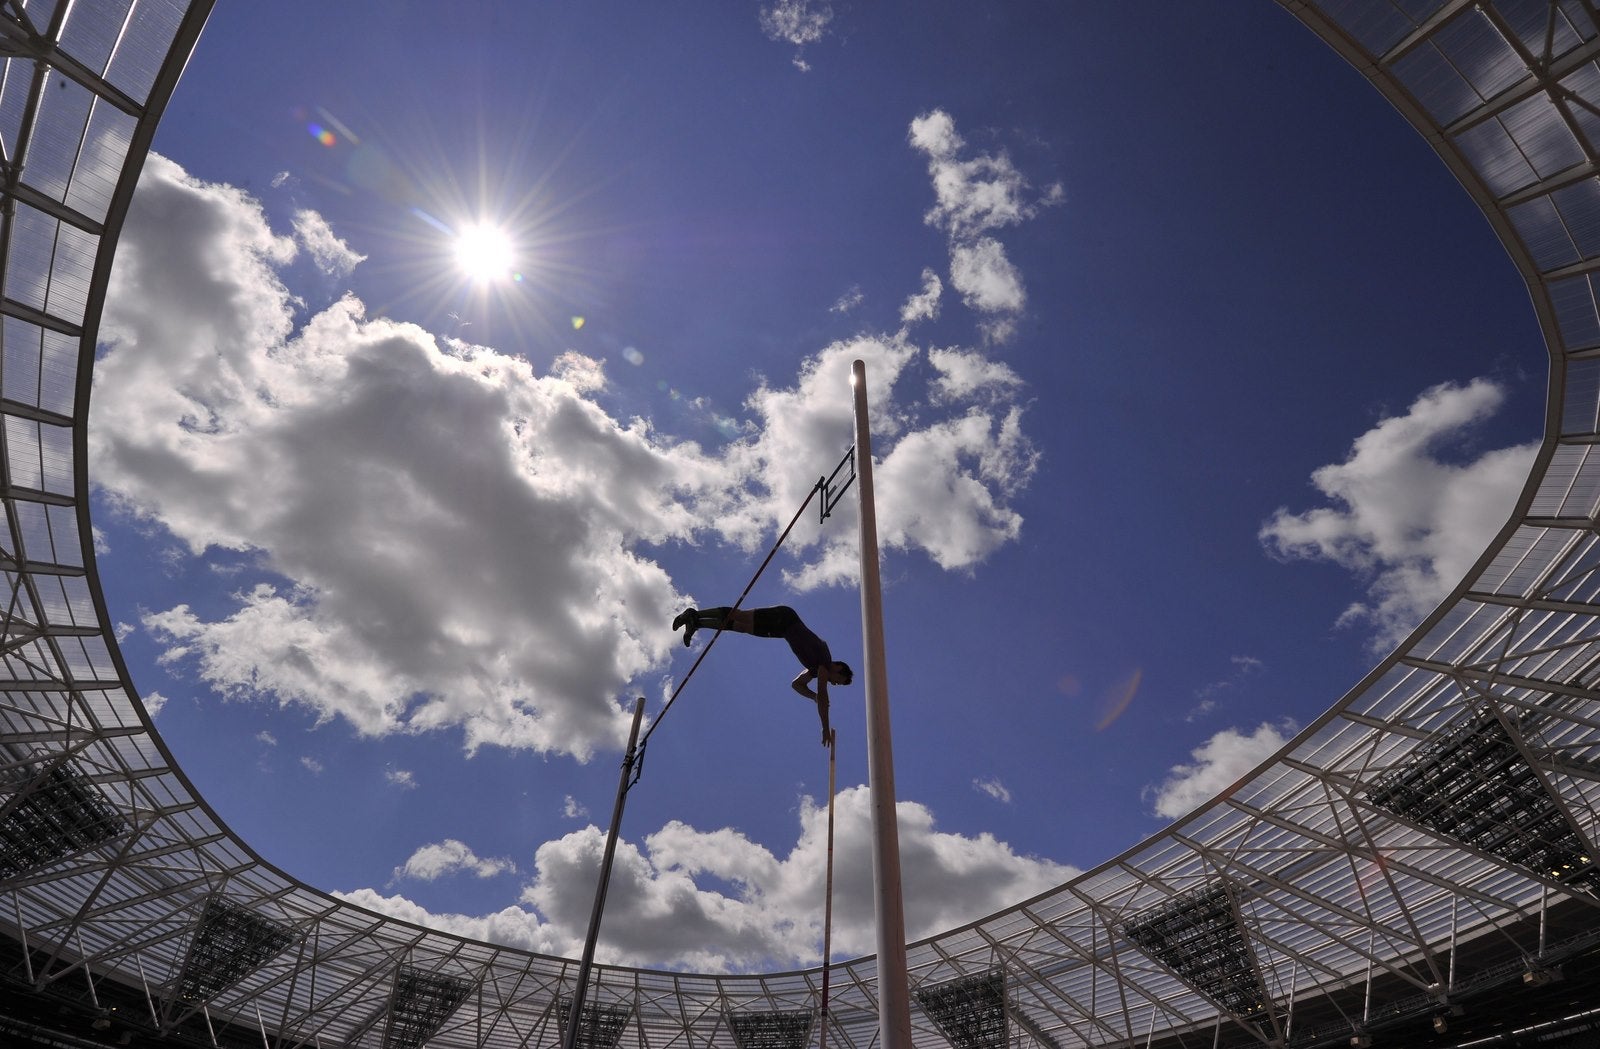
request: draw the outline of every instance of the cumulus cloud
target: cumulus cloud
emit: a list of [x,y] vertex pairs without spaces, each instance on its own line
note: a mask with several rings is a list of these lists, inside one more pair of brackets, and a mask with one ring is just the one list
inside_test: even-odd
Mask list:
[[1175,765],[1162,783],[1149,789],[1147,795],[1156,814],[1171,819],[1176,819],[1219,794],[1256,766],[1281,749],[1297,728],[1292,721],[1285,720],[1278,725],[1263,723],[1248,735],[1235,728],[1219,732],[1191,752],[1192,763]]
[[[666,666],[674,639],[659,626],[687,601],[651,550],[712,538],[754,549],[790,519],[820,469],[841,457],[853,434],[848,379],[851,358],[868,361],[884,551],[921,553],[945,569],[968,570],[1021,533],[1014,499],[1030,480],[1038,455],[1022,428],[1021,384],[976,350],[922,350],[904,332],[839,340],[805,361],[796,380],[763,379],[747,405],[758,423],[714,456],[639,419],[615,419],[596,403],[609,382],[600,361],[567,352],[542,376],[523,359],[375,317],[349,295],[295,324],[298,302],[279,277],[300,248],[272,231],[257,203],[236,189],[196,181],[167,159],[151,157],[127,219],[105,313],[90,435],[98,485],[116,509],[165,528],[192,557],[215,549],[247,555],[251,570],[220,614],[181,604],[142,617],[173,672],[191,672],[228,699],[262,699],[309,711],[321,724],[340,718],[365,736],[458,729],[468,750],[488,744],[579,756],[622,744],[630,716],[617,700],[632,680]],[[846,521],[821,538],[809,521],[791,540],[800,587],[854,580],[854,527]]]
[[152,718],[156,717],[168,702],[168,698],[158,691],[151,690],[143,694],[141,698],[147,714]]
[[854,285],[843,294],[829,308],[829,312],[842,313],[847,313],[859,306],[865,299],[865,295],[859,285]]
[[1019,273],[1006,256],[1002,246],[996,239],[985,237],[972,242],[953,245],[951,251],[951,283],[967,305],[984,313],[1017,313],[1025,306],[1025,296]]
[[1003,362],[991,360],[978,353],[956,349],[931,349],[928,353],[928,360],[937,373],[933,386],[937,398],[942,401],[959,401],[968,400],[980,395],[1011,396],[1021,390],[1024,384],[1019,375]]
[[1374,630],[1373,648],[1395,645],[1458,584],[1498,529],[1505,523],[1531,466],[1537,446],[1529,443],[1488,451],[1467,462],[1450,461],[1439,455],[1498,411],[1506,394],[1495,382],[1480,378],[1464,385],[1445,383],[1425,390],[1403,415],[1386,419],[1357,439],[1344,462],[1322,466],[1311,475],[1314,486],[1334,504],[1298,513],[1280,507],[1258,535],[1268,551],[1282,558],[1329,561],[1352,571],[1367,582],[1367,599],[1350,605],[1341,618],[1341,623],[1365,622]]
[[565,795],[562,812],[564,817],[570,819],[586,819],[590,816],[588,808],[571,795]]
[[301,209],[294,214],[293,223],[296,239],[308,251],[315,266],[325,274],[341,278],[349,275],[366,257],[355,252],[340,238],[336,235],[325,219],[317,212]]
[[[1040,455],[1021,427],[1023,408],[1017,404],[953,403],[943,415],[913,418],[902,388],[910,383],[910,364],[922,356],[903,331],[892,335],[862,336],[833,343],[808,362],[794,386],[762,385],[746,403],[758,420],[758,436],[729,450],[746,476],[765,479],[766,490],[733,506],[719,524],[728,536],[750,547],[775,524],[786,522],[815,479],[787,467],[796,462],[833,463],[843,453],[853,411],[847,391],[852,361],[860,358],[866,365],[869,397],[875,425],[874,470],[880,547],[884,552],[921,550],[944,569],[969,570],[1021,533],[1022,517],[1010,503],[1032,478]],[[805,565],[785,572],[787,582],[799,589],[853,581],[859,568],[853,501],[840,504],[841,523],[823,533],[809,521],[792,535],[790,545],[806,557]],[[982,372],[984,359],[975,352],[965,367]]]
[[420,847],[399,867],[394,870],[395,880],[407,879],[431,882],[456,873],[470,873],[481,879],[515,871],[515,865],[511,860],[479,857],[467,845],[456,839],[448,839]]
[[693,491],[715,475],[699,450],[659,440],[645,423],[614,421],[584,396],[604,380],[593,361],[564,361],[553,375],[538,378],[525,361],[478,347],[440,343],[417,327],[366,318],[359,302],[345,298],[291,331],[291,297],[277,276],[294,244],[272,234],[256,204],[232,188],[195,182],[168,160],[152,157],[122,239],[101,337],[111,349],[97,369],[98,396],[92,433],[100,483],[122,509],[163,524],[196,555],[211,547],[255,553],[286,583],[261,582],[236,593],[233,614],[214,620],[182,605],[144,617],[171,661],[191,665],[224,695],[260,695],[348,721],[364,734],[461,726],[469,749],[486,742],[587,755],[595,745],[620,743],[627,720],[614,698],[630,678],[667,660],[671,640],[657,627],[681,601],[662,568],[631,548],[690,535]]
[[313,775],[320,775],[324,770],[324,766],[318,759],[308,756],[304,756],[299,759],[301,765],[309,772]]
[[416,789],[417,783],[414,775],[410,770],[390,769],[384,772],[386,783],[401,789]]
[[347,892],[334,891],[334,896],[348,903],[401,920],[438,929],[473,939],[496,943],[532,952],[572,957],[582,952],[582,937],[575,940],[547,926],[536,913],[517,906],[510,906],[489,915],[472,916],[455,913],[432,912],[401,895],[385,895],[369,887]]
[[991,341],[1002,342],[1009,338],[1027,301],[1021,275],[991,232],[1032,218],[1041,207],[1057,204],[1065,197],[1060,185],[1051,185],[1042,196],[1033,196],[1030,184],[1005,152],[962,157],[967,145],[956,130],[953,118],[941,109],[914,118],[907,134],[912,146],[927,156],[936,202],[924,217],[928,224],[944,230],[949,236],[951,284],[968,307],[984,315],[984,328]]
[[[721,972],[816,964],[825,891],[826,805],[804,797],[799,807],[799,838],[782,856],[731,830],[702,831],[675,820],[639,842],[619,841],[598,957],[605,962]],[[904,800],[897,805],[908,935],[915,939],[975,919],[1054,886],[1077,873],[1073,868],[1019,854],[987,834],[971,837],[937,831],[931,810]],[[521,893],[523,906],[484,917],[430,914],[404,897],[385,897],[371,890],[343,894],[341,898],[409,920],[517,946],[570,955],[581,949],[604,843],[604,832],[591,825],[538,848],[534,876]],[[836,799],[834,948],[847,955],[874,950],[870,793],[864,786],[841,790]]]

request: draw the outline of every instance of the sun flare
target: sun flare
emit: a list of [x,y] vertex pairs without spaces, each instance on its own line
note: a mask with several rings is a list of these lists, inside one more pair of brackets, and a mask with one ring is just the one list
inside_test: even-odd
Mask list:
[[502,279],[511,277],[515,254],[511,239],[503,229],[487,225],[474,225],[461,230],[456,237],[455,254],[458,265],[472,280],[485,281]]

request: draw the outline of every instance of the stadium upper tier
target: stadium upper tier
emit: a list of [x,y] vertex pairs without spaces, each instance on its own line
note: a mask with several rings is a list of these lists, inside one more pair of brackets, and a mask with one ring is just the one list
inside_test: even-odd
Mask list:
[[[1481,208],[1526,279],[1550,352],[1545,439],[1513,515],[1459,589],[1396,651],[1248,780],[1132,850],[1045,894],[908,948],[918,1046],[1318,1045],[1381,1037],[1386,1026],[1539,994],[1563,973],[1583,971],[1600,938],[1600,869],[1595,866],[1600,760],[1600,19],[1589,0],[1279,0],[1374,84],[1433,146]],[[23,987],[35,1004],[60,991],[105,1012],[99,1031],[169,1029],[173,1040],[281,1046],[500,1047],[558,1045],[577,962],[463,939],[346,905],[266,864],[197,797],[154,731],[119,654],[91,549],[85,427],[98,324],[116,239],[156,124],[208,15],[208,0],[6,0],[0,7],[0,175],[0,451],[0,565],[6,596],[0,655],[0,999]],[[579,1041],[586,1047],[799,1047],[816,1043],[820,970],[731,977],[600,967]],[[871,1049],[877,1033],[876,968],[869,957],[835,965],[825,1041],[842,1049]]]

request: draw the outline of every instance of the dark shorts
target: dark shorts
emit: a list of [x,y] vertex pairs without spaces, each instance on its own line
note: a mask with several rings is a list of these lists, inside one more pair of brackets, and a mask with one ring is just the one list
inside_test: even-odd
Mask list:
[[823,664],[833,661],[827,645],[803,623],[797,613],[787,605],[752,609],[752,632],[755,636],[784,639],[803,667],[814,671]]
[[753,626],[752,633],[756,636],[770,638],[783,638],[794,625],[801,623],[799,616],[791,607],[784,606],[752,609]]

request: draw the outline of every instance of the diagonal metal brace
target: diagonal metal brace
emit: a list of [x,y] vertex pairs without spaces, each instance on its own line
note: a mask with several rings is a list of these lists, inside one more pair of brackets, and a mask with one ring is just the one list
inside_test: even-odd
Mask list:
[[[816,487],[821,493],[823,498],[820,504],[820,522],[825,522],[838,502],[856,479],[855,458],[855,446],[851,445],[830,476],[818,480]],[[839,482],[840,473],[848,466],[849,470],[848,476]]]

